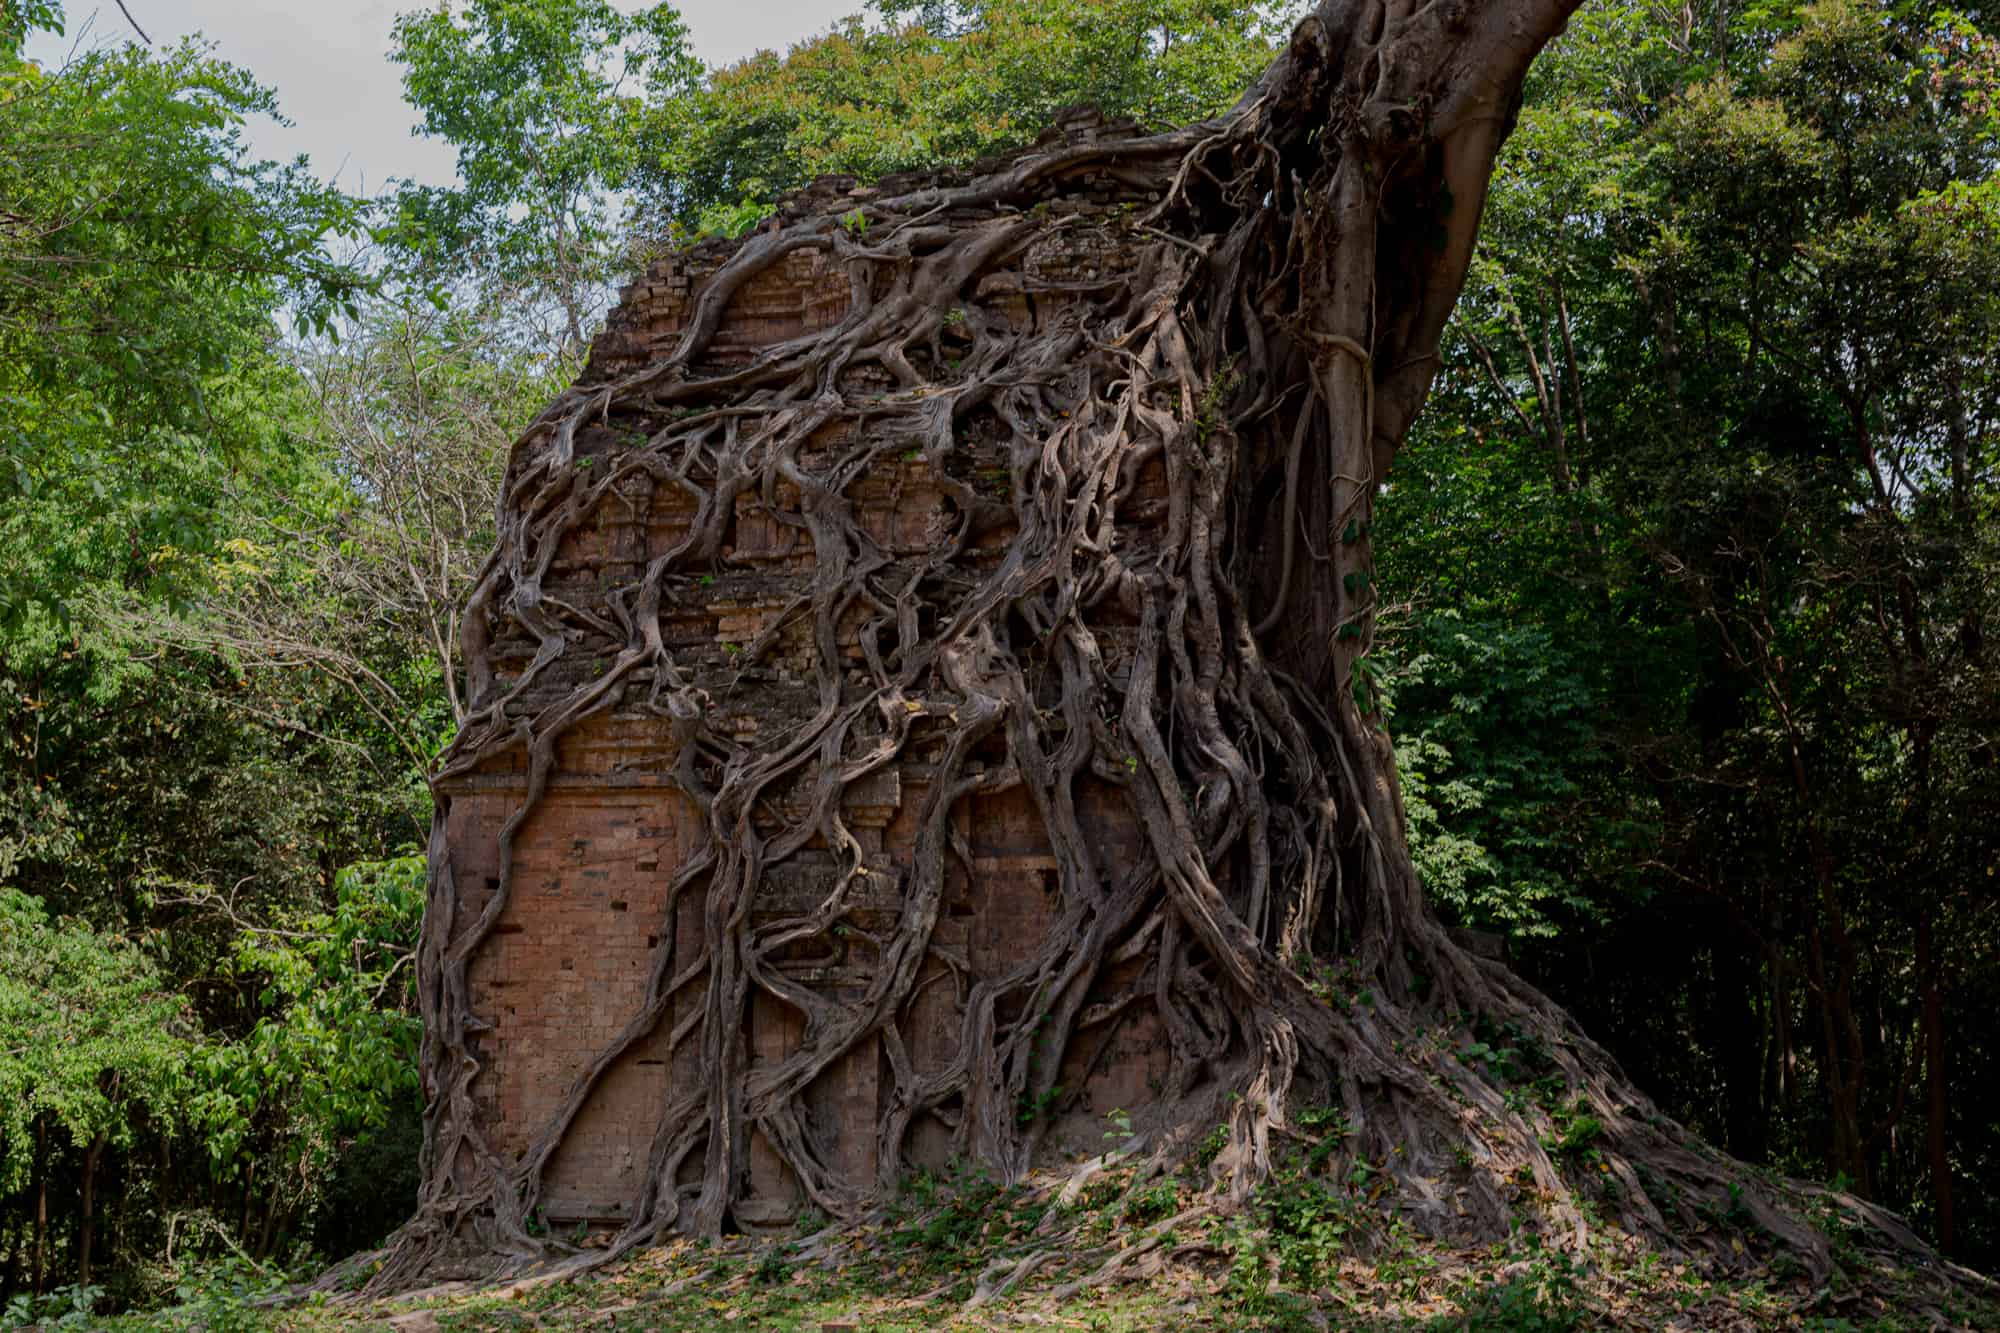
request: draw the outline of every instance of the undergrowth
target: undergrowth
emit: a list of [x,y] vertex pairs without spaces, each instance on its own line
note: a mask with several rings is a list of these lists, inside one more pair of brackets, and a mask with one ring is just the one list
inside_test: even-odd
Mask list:
[[[1851,1270],[1845,1288],[1812,1291],[1776,1267],[1735,1275],[1705,1274],[1606,1229],[1580,1254],[1555,1243],[1530,1201],[1503,1242],[1460,1249],[1418,1231],[1375,1165],[1352,1153],[1353,1131],[1338,1110],[1306,1107],[1292,1117],[1297,1133],[1263,1187],[1234,1213],[1215,1205],[1198,1164],[1171,1176],[1117,1159],[1065,1194],[1066,1175],[1002,1185],[970,1165],[914,1174],[869,1224],[838,1230],[809,1210],[789,1234],[674,1243],[638,1252],[585,1277],[356,1305],[320,1290],[285,1308],[266,1305],[284,1274],[237,1262],[185,1275],[170,1306],[142,1314],[97,1316],[92,1292],[9,1305],[0,1325],[232,1333],[317,1333],[386,1326],[425,1332],[573,1327],[713,1333],[718,1325],[809,1333],[846,1323],[874,1332],[1040,1326],[1119,1333],[1156,1329],[1517,1333],[1626,1328],[1861,1330],[2000,1327],[2000,1307],[1968,1297],[1919,1317],[1912,1272]],[[973,1309],[983,1279],[1031,1255],[1043,1258],[1032,1279]],[[1151,1241],[1150,1262],[1099,1282],[1106,1259]],[[1588,1152],[1589,1133],[1580,1114],[1560,1130],[1565,1152]]]
[[[1132,1280],[1065,1290],[1090,1270],[1109,1223],[1129,1237],[1151,1223],[1187,1183],[1112,1181],[1068,1210],[1052,1208],[1041,1191],[963,1178],[932,1181],[929,1196],[912,1190],[893,1215],[821,1247],[809,1236],[674,1243],[635,1254],[588,1278],[346,1307],[322,1294],[288,1309],[259,1306],[272,1274],[217,1273],[166,1310],[106,1319],[48,1306],[43,1327],[317,1333],[386,1326],[431,1332],[582,1327],[712,1333],[719,1326],[810,1332],[847,1322],[870,1333],[1041,1326],[1115,1333],[1157,1329],[1219,1329],[1291,1333],[1333,1329],[1412,1333],[1557,1333],[1593,1329],[1771,1329],[1904,1331],[2000,1327],[2000,1308],[1972,1304],[1947,1311],[1944,1325],[1900,1311],[1893,1273],[1842,1293],[1795,1291],[1767,1274],[1723,1281],[1607,1245],[1581,1257],[1555,1247],[1526,1225],[1506,1243],[1467,1252],[1428,1241],[1371,1205],[1346,1179],[1305,1170],[1301,1161],[1235,1217],[1207,1219],[1175,1238],[1169,1262]],[[981,1308],[966,1308],[980,1273],[996,1261],[1053,1241],[1062,1252],[1036,1280]],[[10,1309],[8,1327],[22,1327],[24,1312]]]

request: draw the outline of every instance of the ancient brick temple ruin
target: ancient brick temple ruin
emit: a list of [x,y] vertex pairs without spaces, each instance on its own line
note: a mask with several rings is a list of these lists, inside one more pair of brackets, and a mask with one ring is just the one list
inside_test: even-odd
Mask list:
[[[706,242],[655,266],[626,293],[585,371],[515,441],[495,514],[497,537],[463,615],[466,717],[439,767],[417,975],[426,1117],[419,1205],[368,1281],[377,1290],[557,1263],[565,1273],[666,1237],[781,1228],[811,1212],[860,1223],[909,1170],[959,1160],[1052,1201],[1103,1167],[1108,1132],[1136,1156],[1127,1188],[1165,1168],[1200,1212],[1230,1206],[1304,1150],[1343,1216],[1359,1180],[1386,1227],[1482,1246],[1532,1230],[1585,1252],[1623,1233],[1697,1266],[1784,1247],[1818,1284],[1837,1267],[1818,1218],[1874,1222],[1905,1271],[1935,1258],[1859,1201],[1735,1167],[1656,1110],[1570,1018],[1506,968],[1457,944],[1428,908],[1408,849],[1392,754],[1365,672],[1375,641],[1374,498],[1428,390],[1526,66],[1575,0],[1319,7],[1234,111],[1156,134],[1077,114],[1005,159],[867,186],[822,180],[745,238]],[[1095,1266],[1099,1280],[1162,1252],[1188,1212],[1169,1212]],[[1052,1247],[1099,1244],[1051,1209]],[[1472,1059],[1500,1031],[1516,1061]],[[1034,1246],[993,1291],[1057,1252]],[[1588,1154],[1555,1148],[1589,1124]]]
[[[704,987],[685,984],[648,1033],[627,1032],[646,1006],[655,953],[670,938],[691,958],[704,932],[702,895],[686,893],[668,914],[669,885],[705,839],[703,817],[677,772],[678,734],[648,671],[625,680],[617,701],[562,732],[544,791],[528,804],[528,759],[511,751],[441,780],[449,868],[459,896],[451,943],[470,948],[465,979],[477,1063],[468,1105],[484,1143],[502,1159],[520,1154],[562,1114],[575,1114],[543,1170],[538,1204],[550,1227],[614,1227],[629,1221],[665,1109],[704,1078],[697,1042],[673,1050],[673,1033],[698,1019]],[[804,1090],[803,1105],[839,1176],[866,1190],[876,1182],[892,1057],[921,1075],[953,1057],[968,990],[1021,964],[1055,923],[1057,865],[1034,802],[1019,788],[957,800],[949,817],[965,855],[954,859],[928,962],[897,1027],[900,1051],[868,1038]],[[772,740],[814,709],[814,619],[799,608],[816,560],[794,487],[740,492],[717,559],[668,580],[657,618],[674,665],[704,700],[709,729],[745,743]],[[541,604],[561,607],[572,630],[560,660],[541,664],[515,711],[552,707],[607,668],[634,608],[620,600],[646,568],[688,534],[698,504],[687,491],[642,471],[564,537],[541,573]],[[919,745],[847,789],[841,813],[871,872],[846,891],[853,909],[833,932],[776,953],[783,978],[817,993],[852,1000],[869,986],[883,932],[894,921],[933,771]],[[966,295],[985,317],[1031,326],[1092,295],[1099,277],[1130,266],[1136,239],[1127,207],[1081,192],[1056,204],[1070,225],[1052,226]],[[828,249],[798,249],[729,294],[701,369],[719,374],[786,340],[839,323],[855,297],[851,274]],[[659,261],[629,289],[594,348],[582,388],[632,376],[675,346],[706,286],[735,248],[715,241]],[[1159,1020],[1141,1004],[1070,1044],[1061,1072],[1062,1106],[1078,1143],[1101,1142],[1105,1114],[1154,1100],[1167,1062]],[[843,492],[890,571],[926,563],[960,511],[915,449],[875,459]],[[840,859],[818,841],[768,866],[753,890],[748,930],[811,914],[838,878]],[[789,1223],[804,1204],[792,1172],[752,1128],[735,1223],[748,1227]],[[750,1070],[779,1061],[798,1046],[805,1014],[762,990],[751,995],[745,1043]],[[1101,786],[1079,783],[1079,817],[1105,865],[1140,858],[1137,828]],[[516,620],[486,614],[487,698],[520,682],[538,647]],[[630,443],[630,429],[608,420],[575,435],[575,468],[604,468]],[[908,1126],[903,1164],[941,1165],[954,1150],[950,1126],[920,1115]],[[1005,459],[972,443],[948,466],[975,489],[1005,486]],[[835,214],[875,192],[825,181],[791,209]],[[987,570],[1002,559],[1014,529],[1000,521],[954,559]],[[854,671],[878,648],[857,605],[835,647]],[[480,921],[500,881],[504,829],[525,809],[512,841],[512,894],[494,921]],[[898,387],[874,368],[839,384],[847,401]],[[623,1040],[625,1045],[579,1106],[569,1107],[581,1076]],[[1136,513],[1164,486],[1156,465],[1125,502]],[[846,446],[853,428],[841,425],[812,443],[830,452]],[[534,457],[517,449],[508,490]],[[955,345],[948,325],[936,353],[948,362]],[[1062,134],[1100,134],[1094,123],[1071,123]]]

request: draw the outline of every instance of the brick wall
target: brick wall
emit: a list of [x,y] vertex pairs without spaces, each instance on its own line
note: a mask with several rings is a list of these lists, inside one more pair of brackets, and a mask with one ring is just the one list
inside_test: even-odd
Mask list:
[[[578,1074],[640,1013],[655,949],[673,932],[686,957],[699,947],[702,902],[690,897],[666,920],[667,882],[700,831],[693,805],[671,784],[672,740],[659,717],[626,707],[593,717],[563,738],[555,778],[515,838],[515,889],[496,929],[470,960],[472,1005],[483,1022],[474,1100],[491,1143],[514,1154],[558,1111]],[[662,610],[665,638],[684,671],[725,684],[712,690],[719,729],[747,738],[812,706],[810,618],[779,626],[772,650],[747,665],[740,650],[770,628],[811,575],[811,539],[751,495],[740,498],[720,568]],[[1055,862],[1031,798],[1017,791],[964,801],[951,814],[972,852],[971,875],[954,865],[936,941],[988,977],[1025,958],[1055,918]],[[615,1224],[633,1204],[663,1106],[700,1077],[689,1051],[670,1059],[667,1036],[685,1012],[672,1014],[621,1058],[583,1108],[546,1173],[545,1208],[552,1225]],[[609,588],[635,580],[647,561],[686,533],[694,507],[677,489],[640,483],[564,543],[545,583],[547,594],[582,608],[603,608]],[[747,284],[731,301],[712,356],[740,361],[766,344],[838,322],[850,297],[847,274],[805,250]],[[727,250],[714,244],[661,261],[629,289],[594,351],[591,378],[627,373],[673,346],[695,299]],[[855,924],[889,926],[928,788],[925,768],[915,757],[850,789],[844,813],[874,870]],[[447,785],[449,858],[465,899],[460,928],[474,920],[498,882],[501,829],[522,801],[524,773],[513,759]],[[1064,1085],[1082,1089],[1080,1143],[1100,1147],[1104,1112],[1150,1101],[1165,1066],[1159,1022],[1142,1010],[1110,1033],[1107,1052],[1080,1038],[1063,1068]],[[922,460],[897,456],[848,488],[862,526],[896,558],[920,557],[944,530],[943,498]],[[808,1114],[833,1133],[837,1161],[857,1186],[874,1182],[879,1101],[888,1084],[879,1051],[864,1045],[823,1076],[807,1093]],[[1097,225],[1069,228],[1024,254],[1013,271],[986,279],[981,299],[1032,319],[1022,285],[1082,281],[1128,258],[1130,242],[1107,211]],[[939,985],[922,985],[900,1024],[917,1069],[936,1069],[953,1056],[960,1036],[957,990],[933,961]],[[831,855],[808,848],[759,884],[752,923],[816,903],[836,870]],[[745,1200],[735,1211],[743,1225],[785,1224],[800,1207],[796,1185],[769,1146],[753,1140]],[[796,978],[833,995],[860,995],[874,961],[870,945],[853,933],[825,952],[784,964]],[[771,998],[757,997],[744,1038],[753,1065],[782,1059],[800,1040],[801,1016]],[[1097,854],[1113,867],[1138,857],[1137,833],[1103,791],[1084,791],[1083,812]],[[611,640],[579,643],[546,688],[557,693],[617,651]],[[911,1134],[914,1156],[941,1164],[950,1138],[940,1123],[918,1123]],[[531,657],[532,644],[505,640],[495,644],[503,676]],[[982,538],[994,559],[1008,537],[1004,529]],[[579,452],[612,447],[586,431]],[[840,646],[855,661],[861,650],[850,635]],[[698,984],[679,1003],[701,1002]],[[798,498],[774,494],[780,511]],[[1120,644],[1107,648],[1115,672]]]

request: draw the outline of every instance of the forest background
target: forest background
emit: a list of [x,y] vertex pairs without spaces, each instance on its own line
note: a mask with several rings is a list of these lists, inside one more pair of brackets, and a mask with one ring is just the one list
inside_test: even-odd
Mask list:
[[[670,6],[628,12],[604,0],[476,0],[404,14],[387,37],[424,131],[456,149],[457,181],[351,198],[299,163],[256,161],[243,131],[278,95],[201,45],[105,47],[47,69],[20,54],[27,35],[63,24],[57,0],[9,0],[0,15],[0,1306],[9,1321],[251,1289],[378,1242],[411,1208],[421,1130],[410,956],[422,902],[427,768],[457,726],[457,608],[493,537],[493,498],[511,439],[579,368],[617,286],[671,244],[756,226],[779,195],[814,178],[961,163],[1032,138],[1058,108],[1081,101],[1160,127],[1222,110],[1265,64],[1301,5],[1190,0],[888,0],[787,53],[704,70]],[[1534,69],[1435,391],[1379,507],[1384,633],[1365,682],[1391,720],[1419,869],[1450,922],[1501,937],[1512,963],[1573,1011],[1667,1110],[1737,1157],[1879,1198],[1974,1267],[2000,1259],[2000,645],[2000,26],[2000,9],[1884,0],[1594,0]]]

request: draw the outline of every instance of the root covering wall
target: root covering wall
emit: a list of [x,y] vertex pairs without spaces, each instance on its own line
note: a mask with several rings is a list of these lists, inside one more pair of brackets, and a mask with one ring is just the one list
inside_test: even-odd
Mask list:
[[[705,988],[692,976],[651,1029],[631,1039],[572,1109],[581,1081],[647,1010],[657,950],[672,942],[683,959],[701,955],[706,896],[696,888],[669,904],[669,885],[703,844],[703,819],[676,772],[683,749],[655,672],[642,667],[625,680],[623,701],[564,732],[538,800],[528,801],[528,760],[518,750],[442,780],[448,865],[459,897],[451,947],[464,948],[479,1070],[470,1087],[478,1140],[515,1159],[565,1113],[574,1117],[542,1172],[541,1214],[552,1228],[624,1226],[645,1189],[650,1151],[670,1105],[702,1085],[701,1049],[672,1033],[700,1020]],[[921,1079],[958,1056],[968,996],[1027,963],[1057,922],[1060,870],[1035,801],[1019,786],[952,801],[946,891],[927,960],[885,1051],[883,1036],[865,1038],[804,1089],[804,1114],[833,1171],[861,1191],[876,1185],[895,1060]],[[820,688],[812,584],[816,558],[797,488],[782,485],[735,494],[715,560],[667,579],[658,622],[680,685],[699,697],[709,729],[749,745],[771,745],[815,713]],[[846,911],[837,927],[774,952],[785,982],[845,1004],[861,999],[897,922],[943,735],[846,787],[839,822],[858,846],[861,876],[819,836],[757,879],[747,910],[752,935],[809,919],[836,893]],[[541,599],[584,627],[511,705],[524,715],[559,703],[604,669],[625,639],[616,597],[688,537],[700,506],[688,491],[640,473],[563,537],[542,575]],[[915,448],[881,454],[858,470],[842,491],[858,528],[883,560],[879,583],[936,574],[943,544],[964,524],[967,493],[992,496],[995,521],[949,560],[989,575],[1011,544],[1009,457],[1001,440],[982,453],[976,440],[945,465],[948,488]],[[988,337],[1043,327],[1136,262],[1132,209],[1082,193],[1040,237],[966,293]],[[1094,1149],[1110,1110],[1139,1108],[1157,1096],[1168,1058],[1158,1016],[1141,1000],[1089,1026],[1062,1056],[1058,1095],[1024,1101],[1015,1114]],[[852,275],[824,250],[799,250],[753,276],[723,301],[701,372],[720,375],[786,342],[839,324],[855,298]],[[661,261],[629,289],[598,342],[581,387],[635,374],[674,349],[733,246],[712,243]],[[734,1220],[747,1228],[791,1223],[804,1203],[795,1173],[752,1126]],[[770,993],[756,994],[739,1033],[750,1077],[798,1050],[807,1014]],[[1140,831],[1102,784],[1080,783],[1077,817],[1108,868],[1143,860]],[[859,690],[880,643],[879,609],[857,603],[836,625],[840,676]],[[495,617],[486,700],[518,690],[539,645]],[[607,467],[649,424],[627,420],[591,424],[574,438],[575,468]],[[954,1150],[951,1117],[924,1115],[909,1126],[901,1164],[942,1166]],[[866,444],[866,416],[810,433],[804,451],[816,463]],[[872,364],[827,388],[852,403],[902,387]],[[503,833],[526,810],[512,840],[513,886],[494,924],[474,939],[500,881]],[[878,193],[827,180],[796,206],[835,212]],[[1156,464],[1123,497],[1129,513],[1163,512],[1164,475]],[[927,349],[941,374],[971,346],[962,315]],[[1076,139],[1105,132],[1085,116],[1065,128]],[[1122,652],[1115,626],[1105,637],[1113,671]],[[509,480],[540,461],[526,453],[515,458]]]

